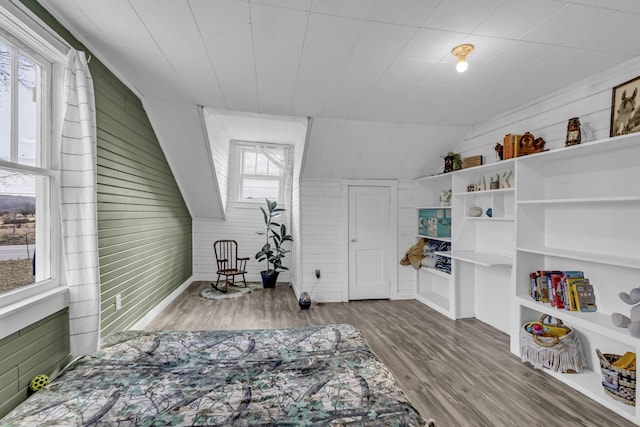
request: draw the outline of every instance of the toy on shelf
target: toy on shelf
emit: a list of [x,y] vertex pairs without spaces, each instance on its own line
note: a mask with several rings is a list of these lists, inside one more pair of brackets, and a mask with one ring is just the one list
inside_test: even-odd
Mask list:
[[619,294],[620,299],[627,304],[633,305],[630,311],[630,318],[620,313],[613,313],[611,317],[613,324],[618,327],[627,328],[632,336],[640,338],[640,288],[634,288],[628,294],[623,292]]
[[540,336],[544,336],[549,333],[549,328],[542,323],[540,322],[530,322],[530,323],[526,325],[526,328],[527,332]]

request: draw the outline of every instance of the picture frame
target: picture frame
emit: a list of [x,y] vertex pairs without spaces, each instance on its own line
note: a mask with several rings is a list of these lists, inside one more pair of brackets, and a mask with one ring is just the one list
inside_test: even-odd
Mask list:
[[612,89],[612,104],[611,111],[610,134],[611,137],[632,133],[640,131],[640,76],[616,86]]

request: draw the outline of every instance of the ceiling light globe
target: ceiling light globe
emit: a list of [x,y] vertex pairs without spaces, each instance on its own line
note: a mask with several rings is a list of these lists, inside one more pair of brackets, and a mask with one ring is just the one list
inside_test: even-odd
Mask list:
[[466,60],[461,60],[463,61],[459,61],[456,66],[456,70],[461,73],[465,72],[466,71],[468,67],[468,62],[467,64]]

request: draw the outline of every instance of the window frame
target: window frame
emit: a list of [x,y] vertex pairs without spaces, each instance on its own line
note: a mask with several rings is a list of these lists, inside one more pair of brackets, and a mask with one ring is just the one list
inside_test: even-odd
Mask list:
[[[59,181],[58,162],[54,153],[59,152],[59,135],[61,134],[63,102],[63,77],[67,46],[51,33],[44,34],[44,24],[22,7],[5,8],[0,6],[0,37],[8,46],[26,55],[40,67],[41,71],[38,101],[36,167],[0,159],[0,169],[19,172],[38,177],[45,177],[44,186],[37,189],[36,212],[44,212],[39,214],[36,241],[36,248],[41,257],[36,257],[36,268],[43,269],[47,278],[0,294],[0,318],[7,322],[7,327],[0,331],[0,339],[27,325],[63,308],[68,306],[68,293],[62,271],[62,249],[59,204]],[[12,128],[17,124],[15,119],[12,124]]]
[[[246,199],[242,199],[243,189],[243,179],[247,177],[269,181],[278,181],[278,197],[276,201],[283,206],[285,202],[286,182],[288,173],[287,168],[290,162],[291,148],[290,144],[282,144],[258,142],[242,141],[233,140],[231,142],[234,147],[235,162],[234,177],[236,181],[234,191],[235,193],[233,198],[235,207],[255,207],[255,205],[264,203],[264,198]],[[282,150],[284,154],[284,161],[287,166],[285,169],[280,168],[280,173],[278,176],[257,174],[244,174],[244,157],[243,155],[245,150],[251,150],[259,154],[258,147],[262,147]]]

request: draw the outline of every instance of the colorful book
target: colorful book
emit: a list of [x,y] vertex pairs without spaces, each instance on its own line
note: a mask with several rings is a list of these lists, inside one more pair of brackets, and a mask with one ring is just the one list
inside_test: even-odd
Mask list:
[[597,307],[595,299],[595,295],[593,287],[590,283],[588,278],[582,278],[580,279],[574,279],[573,285],[575,288],[574,296],[575,294],[576,303],[579,311],[586,312],[593,312],[597,311]]
[[565,307],[572,311],[580,311],[580,307],[576,298],[576,294],[572,289],[572,284],[577,283],[584,278],[584,273],[581,271],[565,271],[564,274],[565,287],[566,302]]
[[580,311],[578,300],[577,288],[577,284],[584,282],[585,279],[581,278],[565,278],[567,291],[568,289],[569,301],[569,309],[572,311]]
[[548,279],[545,273],[536,278],[538,293],[538,297],[539,297],[538,301],[546,303],[549,302],[549,294]]
[[530,297],[535,301],[539,301],[538,291],[537,284],[537,275],[535,272],[531,272],[530,275],[530,290],[529,288]]
[[548,297],[552,298],[552,306],[554,306],[558,309],[564,309],[564,300],[563,287],[564,273],[561,271],[550,271],[549,274],[550,285],[552,294]]

